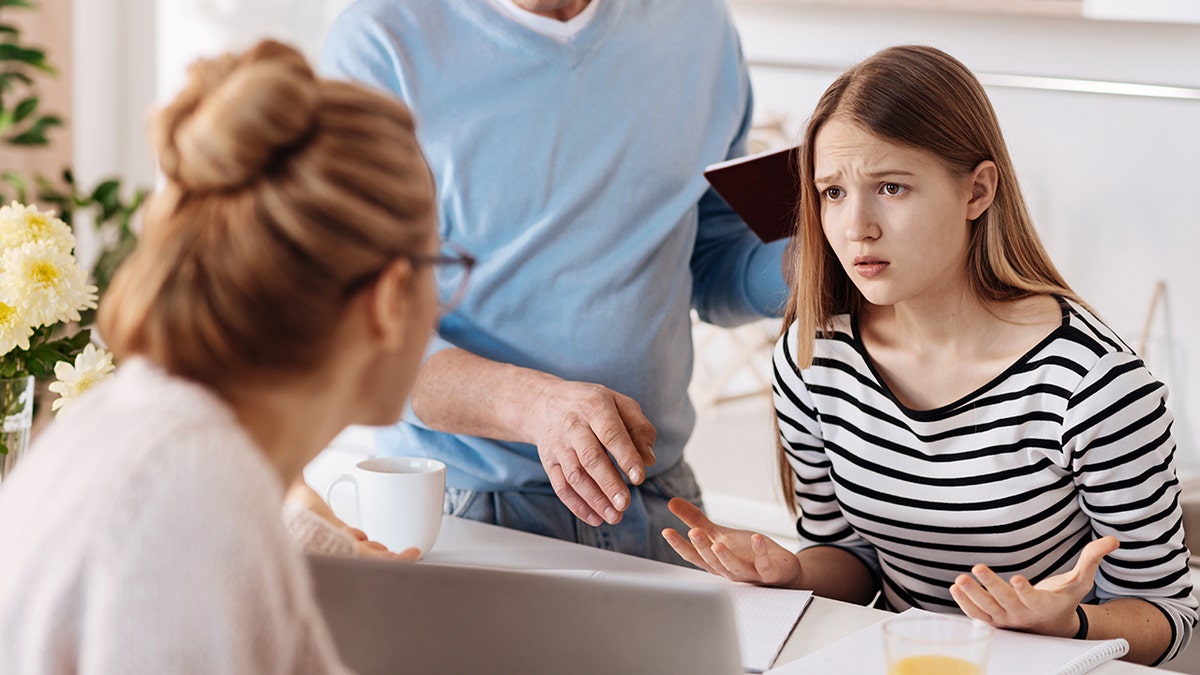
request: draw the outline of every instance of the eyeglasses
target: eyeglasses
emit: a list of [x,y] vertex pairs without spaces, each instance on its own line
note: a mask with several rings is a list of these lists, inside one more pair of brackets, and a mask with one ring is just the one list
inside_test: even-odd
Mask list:
[[416,265],[425,264],[433,266],[439,297],[439,305],[442,313],[448,313],[458,306],[465,295],[469,278],[477,259],[463,248],[451,243],[444,243],[441,252],[436,256],[421,256],[410,254],[404,255]]
[[[409,253],[399,253],[394,257],[408,259],[414,266],[429,265],[433,267],[439,296],[439,308],[442,313],[449,313],[460,303],[465,294],[470,273],[477,261],[475,257],[461,247],[451,243],[444,243],[441,251],[436,257]],[[362,276],[347,284],[344,294],[348,297],[359,291],[382,273],[382,269]]]

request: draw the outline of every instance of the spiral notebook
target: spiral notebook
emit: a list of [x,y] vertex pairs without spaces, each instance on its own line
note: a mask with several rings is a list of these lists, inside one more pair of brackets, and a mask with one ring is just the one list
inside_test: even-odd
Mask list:
[[[1035,635],[999,629],[995,634],[987,674],[992,675],[1077,675],[1086,673],[1109,661],[1119,658],[1128,652],[1129,645],[1124,639],[1101,640],[1077,640]],[[849,635],[819,650],[767,672],[767,675],[797,675],[821,673],[885,673],[882,626],[886,619]],[[910,616],[935,613],[910,608],[900,616]]]

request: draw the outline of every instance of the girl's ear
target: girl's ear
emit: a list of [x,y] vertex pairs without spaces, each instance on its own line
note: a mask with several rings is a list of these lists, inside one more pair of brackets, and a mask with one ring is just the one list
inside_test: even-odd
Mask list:
[[994,200],[998,181],[998,171],[996,165],[991,160],[986,160],[977,165],[970,175],[971,197],[967,205],[967,219],[973,221],[978,218],[990,207]]
[[404,258],[397,258],[380,274],[371,290],[366,306],[368,326],[373,336],[377,338],[385,349],[394,350],[402,346],[406,335],[407,320],[412,310],[409,287],[413,279],[413,267],[411,262]]

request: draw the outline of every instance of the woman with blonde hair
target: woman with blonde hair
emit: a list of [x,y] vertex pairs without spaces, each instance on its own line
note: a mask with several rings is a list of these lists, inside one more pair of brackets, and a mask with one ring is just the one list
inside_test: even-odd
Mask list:
[[774,360],[774,389],[784,485],[799,511],[800,552],[794,554],[759,534],[715,525],[689,503],[677,499],[671,509],[691,527],[687,539],[668,529],[663,535],[683,558],[718,575],[760,584],[811,589],[825,596],[901,610],[911,607],[965,614],[1003,628],[1074,638],[1126,638],[1131,661],[1158,664],[1185,647],[1198,618],[1187,566],[1166,388],[1154,379],[1136,354],[1074,294],[1047,257],[1028,214],[994,111],[977,79],[960,62],[934,48],[910,46],[886,49],[844,73],[824,93],[806,130],[800,168],[801,196],[793,290]]
[[439,257],[432,178],[414,136],[413,119],[404,105],[360,86],[317,78],[298,50],[266,40],[247,51],[195,63],[185,89],[157,115],[154,138],[165,183],[149,205],[143,236],[101,303],[99,329],[123,364],[112,378],[87,393],[41,436],[29,459],[0,490],[0,513],[21,515],[0,520],[0,672],[225,673],[340,672],[344,670],[313,597],[304,561],[286,534],[279,515],[285,492],[308,462],[348,424],[387,424],[398,420],[439,310],[432,267],[463,262]]

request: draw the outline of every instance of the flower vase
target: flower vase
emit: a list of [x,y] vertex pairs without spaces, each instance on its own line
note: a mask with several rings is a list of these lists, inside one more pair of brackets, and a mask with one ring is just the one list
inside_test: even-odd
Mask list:
[[10,378],[0,378],[0,411],[3,415],[3,426],[0,432],[0,485],[4,482],[27,451],[32,427],[35,377],[31,376],[21,376]]

